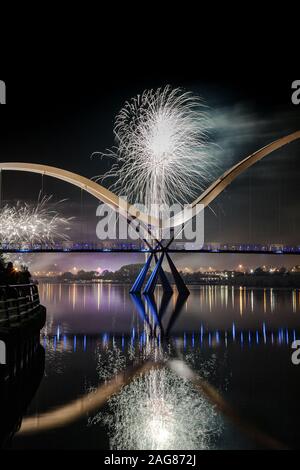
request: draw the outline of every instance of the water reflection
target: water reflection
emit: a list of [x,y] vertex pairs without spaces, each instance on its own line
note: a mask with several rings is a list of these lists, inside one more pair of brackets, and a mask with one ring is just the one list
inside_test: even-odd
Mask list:
[[[282,328],[274,330],[268,330],[264,323],[262,329],[253,331],[249,330],[245,330],[237,331],[233,322],[232,329],[224,332],[216,330],[212,331],[204,330],[203,325],[199,331],[191,332],[184,332],[180,335],[170,336],[168,345],[173,342],[181,351],[208,349],[216,349],[223,346],[227,349],[232,343],[242,348],[246,347],[251,348],[264,345],[269,346],[291,346],[292,342],[300,339],[300,333],[294,329]],[[118,347],[124,352],[134,349],[140,349],[146,345],[150,337],[148,328],[142,331],[137,334],[133,327],[131,336],[118,336],[108,333],[104,333],[98,336],[65,334],[61,337],[49,335],[42,337],[42,344],[50,356],[51,361],[51,353],[55,353],[55,358],[56,362],[60,354],[76,352],[78,350],[87,354],[95,348],[95,341],[99,347],[104,348]],[[158,344],[162,341],[159,335],[155,337]]]
[[[116,285],[100,284],[40,284],[40,291],[41,300],[48,308],[48,313],[46,333],[54,335],[59,324],[63,333],[96,334],[104,331],[112,334],[123,335],[130,334],[133,326],[138,330],[142,327],[149,314],[153,317],[157,316],[160,321],[168,323],[176,306],[176,302],[182,300],[175,295],[170,298],[162,295],[162,289],[157,289],[154,299],[146,299],[146,308],[142,307],[145,300],[139,306],[139,299],[135,296],[135,303],[128,292],[128,286]],[[199,331],[202,323],[206,330],[212,331],[230,331],[234,322],[239,331],[254,330],[261,331],[263,322],[265,322],[269,330],[284,328],[300,330],[300,291],[296,289],[257,289],[237,288],[226,286],[192,286],[190,296],[184,305],[184,312],[172,326],[172,330],[183,331]],[[169,334],[165,325],[165,333]],[[158,307],[164,303],[165,307]]]
[[[98,371],[100,381],[110,379],[128,366],[128,361],[135,363],[150,361],[164,366],[157,368],[153,368],[137,376],[126,386],[108,400],[108,411],[98,413],[89,419],[89,424],[101,424],[107,427],[110,440],[110,448],[118,450],[174,450],[205,449],[212,448],[215,437],[221,433],[222,421],[213,404],[209,402],[203,394],[195,389],[188,378],[179,376],[175,371],[170,369],[168,365],[170,357],[178,354],[177,347],[173,347],[169,334],[176,320],[179,316],[188,297],[179,295],[175,298],[170,294],[163,293],[162,297],[132,295],[131,297],[138,313],[144,324],[144,330],[137,333],[134,327],[128,344],[128,354],[126,354],[124,336],[120,348],[113,336],[111,349],[108,344],[109,337],[97,351]],[[173,299],[171,315],[165,328],[162,321],[172,297]],[[191,339],[194,345],[194,333]],[[201,367],[205,369],[204,362]],[[184,342],[186,348],[186,338]]]
[[[107,412],[100,411],[89,419],[89,424],[99,423],[107,427],[110,440],[110,449],[204,449],[213,447],[213,438],[221,432],[222,423],[213,403],[209,403],[205,396],[195,389],[188,379],[181,377],[169,368],[168,363],[171,352],[169,342],[167,345],[167,335],[183,307],[186,299],[178,297],[172,305],[173,311],[166,328],[161,323],[172,296],[161,299],[149,298],[144,299],[133,297],[133,302],[142,318],[145,328],[142,332],[132,327],[131,335],[116,337],[102,332],[101,345],[96,348],[97,364],[100,385],[93,391],[88,387],[85,396],[36,417],[32,416],[24,420],[20,433],[24,434],[46,431],[70,424],[95,408],[100,408],[107,401]],[[49,336],[44,336],[44,345],[50,353],[63,354],[71,350],[76,354],[78,347],[85,352],[89,346],[86,335],[78,338],[76,334],[68,338],[59,324],[55,335],[49,342]],[[134,375],[127,372],[134,368]]]
[[98,409],[106,403],[110,396],[119,392],[121,388],[131,381],[138,372],[145,372],[152,366],[147,364],[138,368],[132,368],[125,372],[119,374],[109,382],[101,385],[93,392],[86,393],[83,397],[79,397],[71,402],[55,408],[36,416],[31,416],[24,419],[19,430],[19,435],[23,435],[40,433],[59,428],[64,427],[74,422],[83,417],[88,413]]
[[[168,338],[172,328],[187,301],[189,294],[185,294],[173,295],[169,292],[164,292],[161,298],[150,295],[146,295],[142,296],[134,294],[131,294],[131,298],[135,306],[138,313],[147,326],[149,335],[163,341]],[[165,314],[166,314],[169,304],[172,298],[173,299],[171,315],[165,328],[162,322]],[[145,331],[141,336],[141,341],[146,335]]]
[[[255,447],[258,440],[267,448],[273,445],[267,434],[273,431],[282,441],[294,442],[298,433],[288,436],[288,430],[297,428],[282,425],[289,415],[290,419],[296,414],[285,411],[290,402],[296,410],[298,397],[292,398],[297,376],[294,368],[290,367],[290,343],[300,337],[300,292],[296,290],[272,289],[238,289],[225,286],[204,286],[192,288],[190,297],[164,296],[161,289],[157,289],[154,297],[138,297],[128,295],[128,286],[99,284],[92,285],[40,285],[41,300],[48,308],[47,324],[42,334],[42,343],[46,351],[46,370],[44,386],[33,405],[19,437],[25,435],[25,429],[47,432],[49,423],[57,431],[62,426],[73,426],[78,433],[78,445],[120,449],[184,449],[220,448],[235,433],[234,445],[242,447],[240,440],[249,431],[251,445]],[[171,366],[175,359],[180,364],[189,366],[193,374],[181,374]],[[223,414],[243,432],[228,430],[228,420],[224,421]],[[278,376],[288,385],[284,389],[276,387]],[[67,431],[56,439],[63,446],[68,435]],[[254,421],[252,428],[244,423]],[[263,435],[257,429],[266,429]],[[85,418],[88,411],[89,423]]]

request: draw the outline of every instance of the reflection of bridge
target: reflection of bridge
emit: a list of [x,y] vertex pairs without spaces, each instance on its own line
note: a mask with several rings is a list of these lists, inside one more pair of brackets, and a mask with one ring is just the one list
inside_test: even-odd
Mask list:
[[[83,243],[63,242],[50,245],[30,244],[13,245],[3,244],[0,247],[1,252],[6,253],[151,253],[151,249],[146,247],[143,243],[122,243],[118,242],[114,243],[110,242],[88,243]],[[250,244],[216,243],[205,243],[200,249],[189,243],[177,242],[175,240],[168,250],[168,253],[208,253],[231,254],[253,254],[276,255],[300,255],[300,244],[291,246],[280,244]],[[163,249],[157,248],[156,253],[160,253]]]

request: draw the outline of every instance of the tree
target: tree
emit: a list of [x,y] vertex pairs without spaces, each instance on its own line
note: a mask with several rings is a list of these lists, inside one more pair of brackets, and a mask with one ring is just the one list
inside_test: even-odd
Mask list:
[[266,274],[262,267],[259,267],[255,269],[254,274],[254,275],[259,276],[264,275]]
[[6,264],[4,258],[3,254],[1,252],[0,254],[0,270],[2,273],[5,269]]
[[61,277],[63,278],[61,279],[68,280],[72,280],[74,279],[74,275],[70,272],[67,272],[63,273]]
[[279,274],[286,274],[287,272],[287,268],[283,267],[282,266],[279,270]]

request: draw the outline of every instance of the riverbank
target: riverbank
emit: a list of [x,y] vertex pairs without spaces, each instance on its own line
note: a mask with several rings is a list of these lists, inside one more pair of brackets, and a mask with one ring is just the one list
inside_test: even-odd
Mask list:
[[[195,279],[182,275],[183,278],[186,285],[190,286],[217,285],[240,287],[259,288],[300,288],[300,275],[280,275],[254,276],[245,274],[247,275],[240,275],[233,278],[204,276],[199,279]],[[91,279],[87,280],[83,279],[62,279],[59,277],[38,278],[38,283],[57,284],[96,284],[125,285],[132,286],[134,279],[119,280],[115,279],[106,280],[100,279]],[[172,285],[172,280],[170,276],[170,281]]]

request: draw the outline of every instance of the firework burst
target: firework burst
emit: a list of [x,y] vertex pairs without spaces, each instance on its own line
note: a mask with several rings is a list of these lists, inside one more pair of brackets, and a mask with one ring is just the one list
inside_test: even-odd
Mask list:
[[149,213],[153,215],[152,207],[169,205],[176,202],[183,203],[190,202],[191,198],[197,196],[211,178],[211,171],[214,165],[213,160],[208,151],[208,130],[211,125],[204,105],[201,99],[188,92],[166,86],[155,90],[147,90],[126,103],[117,116],[115,120],[114,132],[116,141],[116,146],[106,154],[101,154],[112,158],[117,161],[107,173],[97,178],[103,180],[113,177],[114,181],[111,188],[120,195],[126,196],[131,203],[141,203],[145,205]]
[[9,245],[26,243],[35,244],[53,243],[56,240],[68,240],[69,238],[65,232],[69,227],[70,218],[65,218],[61,216],[57,210],[57,204],[51,203],[52,196],[45,196],[38,199],[37,204],[32,205],[18,201],[14,206],[6,205],[0,209],[0,243]]

